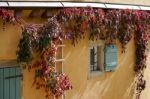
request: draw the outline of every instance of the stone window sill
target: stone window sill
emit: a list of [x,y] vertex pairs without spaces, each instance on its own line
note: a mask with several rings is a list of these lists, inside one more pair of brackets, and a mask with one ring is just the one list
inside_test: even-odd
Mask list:
[[103,71],[90,71],[88,75],[88,80],[93,78],[101,76],[102,72]]

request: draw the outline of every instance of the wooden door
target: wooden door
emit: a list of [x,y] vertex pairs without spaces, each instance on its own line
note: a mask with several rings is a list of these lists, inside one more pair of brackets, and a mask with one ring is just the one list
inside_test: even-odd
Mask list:
[[22,78],[20,67],[8,67],[6,68],[0,68],[0,99],[21,99],[21,76]]

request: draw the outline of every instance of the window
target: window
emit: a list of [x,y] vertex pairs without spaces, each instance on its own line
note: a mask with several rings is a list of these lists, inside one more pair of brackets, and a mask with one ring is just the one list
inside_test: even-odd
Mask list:
[[94,71],[98,70],[97,63],[97,58],[96,60],[97,56],[97,51],[96,47],[93,46],[90,50],[90,71]]
[[90,71],[96,71],[100,70],[100,68],[98,59],[99,57],[98,58],[99,55],[97,54],[100,54],[100,51],[98,51],[98,47],[99,48],[101,47],[94,46],[90,48]]
[[65,61],[63,54],[63,50],[65,46],[66,45],[60,44],[62,45],[58,45],[57,52],[55,58],[56,58],[55,63],[55,68],[58,73],[63,73],[63,70],[64,66],[63,68],[64,63],[64,59]]
[[95,42],[90,41],[89,48],[89,73],[90,77],[94,75],[94,76],[96,75],[97,76],[103,72],[114,71],[116,69],[117,63],[117,46],[112,44],[113,45],[105,45],[105,46],[104,48],[104,43],[103,41],[99,41]]
[[92,42],[91,40],[89,48],[89,70],[90,74],[94,74],[97,73],[95,74],[99,73],[98,74],[102,72],[103,70],[104,72],[104,50],[103,52],[104,48],[104,43],[102,41]]
[[[64,49],[65,45],[64,46],[63,41],[59,46],[58,44],[57,53],[55,55],[55,60],[56,58],[55,63],[55,69],[57,73],[63,73],[64,71],[64,62],[65,60],[63,54]],[[64,92],[61,97],[58,99],[65,99],[66,94]],[[55,96],[54,99],[56,99]]]
[[102,59],[103,58],[102,55],[103,55],[102,48],[101,46],[94,46],[90,47],[90,70],[91,72],[96,71],[102,71],[103,69],[103,65],[102,62],[103,64]]

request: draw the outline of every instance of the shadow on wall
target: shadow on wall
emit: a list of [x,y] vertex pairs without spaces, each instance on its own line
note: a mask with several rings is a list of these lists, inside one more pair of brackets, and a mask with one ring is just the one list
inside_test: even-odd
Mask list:
[[[113,72],[106,72],[102,73],[99,77],[95,77],[88,80],[83,78],[87,76],[87,72],[81,71],[83,72],[78,72],[76,71],[83,70],[81,69],[76,69],[79,67],[77,67],[70,71],[69,72],[70,77],[74,87],[73,86],[73,90],[68,93],[69,97],[66,99],[132,99],[134,91],[134,73],[133,69],[134,63],[135,54],[134,47],[134,42],[133,40],[128,44],[126,52],[127,50],[127,52],[123,54],[121,50],[121,48],[119,45],[118,52],[118,64],[117,69]],[[73,57],[72,54],[68,54],[71,52],[67,52],[67,57],[66,61],[72,57]],[[80,47],[79,45],[80,51],[80,52],[84,52],[81,50],[85,49],[83,50],[87,49],[85,48],[82,43]],[[85,59],[80,58],[80,60],[83,64],[83,62],[87,62],[83,60]],[[72,75],[78,75],[80,74],[80,76],[78,76],[78,81],[77,78]],[[82,68],[87,68],[83,65],[82,65]],[[78,53],[78,55],[79,55],[84,53]],[[75,61],[77,60],[79,61],[78,59],[73,60]],[[75,74],[72,72],[75,72],[77,73]],[[76,51],[75,50],[76,48],[72,50]],[[81,65],[77,65],[75,66],[79,66]],[[75,63],[78,64],[78,63],[79,62]],[[73,65],[74,64],[70,65],[73,66]],[[67,65],[70,63],[66,64]],[[66,72],[68,72],[67,70]],[[87,64],[86,65],[87,67]]]
[[[88,84],[87,84],[85,89],[82,95],[78,97],[74,97],[73,99],[132,99],[133,95],[134,85],[134,78],[131,78],[131,79],[127,77],[129,75],[122,75],[122,79],[119,79],[121,75],[120,74],[121,71],[119,71],[109,74],[109,77],[107,77],[107,74],[102,74],[108,79],[106,79],[102,81],[96,80],[92,80],[88,81]],[[133,66],[133,64],[132,65],[131,63],[129,67]],[[120,67],[119,69],[121,69]],[[126,71],[125,69],[124,71]]]

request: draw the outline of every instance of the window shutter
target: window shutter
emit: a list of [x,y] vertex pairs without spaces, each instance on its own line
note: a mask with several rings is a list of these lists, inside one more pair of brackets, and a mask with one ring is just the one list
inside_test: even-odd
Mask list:
[[[4,99],[9,99],[10,92],[9,89],[9,79],[4,79],[4,84],[3,82],[4,86],[3,84],[4,87],[3,91],[4,89]],[[4,69],[4,78],[8,77],[9,75],[9,68],[5,68],[7,69]]]
[[105,71],[114,71],[117,65],[117,49],[116,45],[108,45],[106,46],[105,47]]
[[20,67],[16,67],[16,75],[20,75],[21,75],[20,77],[18,76],[16,79],[15,77],[16,83],[15,87],[16,85],[16,93],[15,91],[16,95],[16,98],[14,99],[21,99],[21,80],[23,79],[21,72],[21,68]]
[[21,78],[22,76],[20,67],[8,67],[6,68],[0,68],[0,99],[21,99]]
[[0,68],[0,99],[4,99],[4,95],[3,97],[4,93],[3,88],[4,84],[2,83],[4,83],[3,78],[4,72],[3,74],[3,69]]

